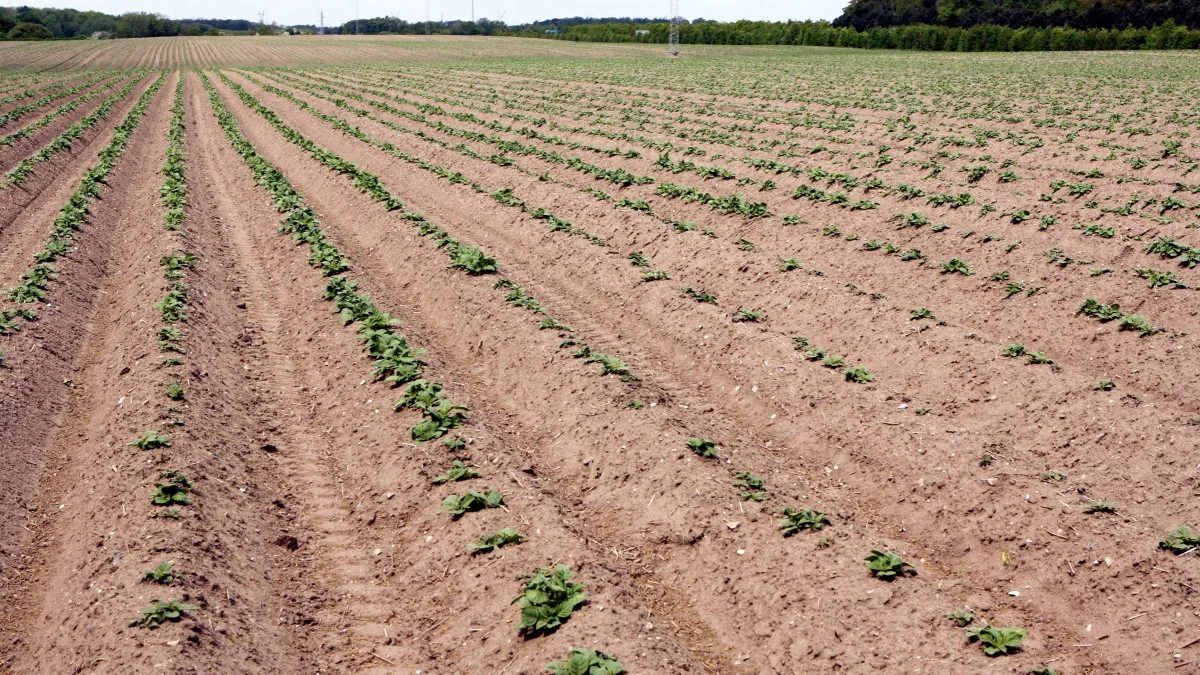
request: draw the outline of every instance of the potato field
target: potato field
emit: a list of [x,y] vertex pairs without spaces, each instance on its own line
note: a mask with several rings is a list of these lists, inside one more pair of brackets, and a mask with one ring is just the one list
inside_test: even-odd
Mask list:
[[356,38],[344,36],[0,44],[0,672],[529,673],[1200,673],[1200,55],[1189,53],[930,54],[805,48],[691,47],[673,59],[662,48],[494,38]]

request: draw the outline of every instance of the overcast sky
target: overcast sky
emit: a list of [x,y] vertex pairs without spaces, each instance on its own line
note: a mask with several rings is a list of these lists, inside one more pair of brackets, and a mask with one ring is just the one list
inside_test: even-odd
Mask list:
[[[355,18],[355,2],[350,0],[208,0],[202,3],[179,0],[62,0],[57,2],[38,2],[8,3],[44,7],[66,7],[116,14],[131,11],[159,12],[175,18],[212,18],[257,20],[260,10],[268,22],[283,24],[318,24],[320,11],[324,9],[326,26],[338,25]],[[560,17],[579,16],[667,16],[670,0],[568,0],[556,2],[549,0],[474,0],[475,17],[500,20],[513,24]],[[791,3],[766,0],[680,0],[680,14],[688,19],[700,18],[721,20],[752,19],[775,20],[834,19],[849,0],[795,0]],[[394,16],[411,21],[423,21],[426,17],[426,0],[387,1],[383,0],[358,0],[358,17]],[[470,19],[472,0],[428,0],[430,19]]]

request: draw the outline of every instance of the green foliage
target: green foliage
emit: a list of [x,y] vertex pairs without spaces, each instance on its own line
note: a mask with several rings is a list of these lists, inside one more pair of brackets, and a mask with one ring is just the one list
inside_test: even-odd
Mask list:
[[1005,357],[1016,358],[1026,355],[1026,348],[1021,343],[1012,343],[1003,348],[1001,355]]
[[741,322],[753,322],[755,323],[765,321],[766,317],[764,312],[750,308],[739,308],[731,320],[736,323]]
[[545,666],[552,675],[622,675],[627,672],[624,666],[613,658],[602,652],[586,649],[572,649],[566,660],[549,663]]
[[910,311],[910,320],[936,320],[936,317],[933,311],[927,308],[922,307]]
[[163,448],[171,446],[170,438],[151,430],[147,430],[141,436],[126,444],[130,447],[134,447],[143,450],[151,450]]
[[710,459],[717,457],[716,445],[714,441],[702,438],[689,438],[686,442],[687,447],[701,457]]
[[832,523],[826,513],[809,509],[797,510],[789,506],[784,508],[782,512],[783,517],[780,521],[779,526],[784,537],[789,537],[806,530],[820,530]]
[[140,627],[150,629],[155,629],[167,622],[179,622],[188,612],[198,610],[197,606],[180,602],[176,600],[165,601],[157,600],[152,600],[152,605],[142,610],[139,616],[130,623],[129,627]]
[[1114,513],[1118,510],[1116,504],[1107,500],[1090,500],[1083,507],[1083,513]]
[[488,491],[484,493],[470,491],[462,495],[449,495],[442,501],[441,508],[451,514],[452,518],[456,520],[466,513],[478,511],[489,508],[499,508],[503,503],[503,495],[496,491]]
[[185,393],[183,387],[177,383],[171,383],[167,385],[166,394],[169,399],[177,401],[181,401],[185,399]]
[[540,569],[525,583],[523,592],[513,600],[513,604],[517,604],[521,611],[521,617],[518,629],[523,636],[530,638],[553,632],[569,619],[573,612],[589,600],[584,585],[570,581],[576,574],[567,567],[560,564],[552,569]]
[[681,290],[685,296],[690,297],[700,303],[719,304],[715,295],[709,293],[704,291],[698,291],[690,287],[687,287]]
[[735,480],[734,487],[740,490],[740,498],[745,501],[750,501],[761,502],[769,499],[769,495],[766,491],[766,485],[764,479],[749,472],[732,470],[731,475]]
[[942,273],[957,273],[966,276],[970,276],[974,274],[970,264],[963,260],[957,258],[953,258],[942,265],[941,269]]
[[1003,628],[999,627],[984,626],[980,627],[966,628],[966,634],[969,642],[978,641],[985,654],[989,656],[1005,655],[1020,649],[1026,633],[1023,629],[1012,627]]
[[164,585],[171,585],[177,581],[181,581],[183,577],[174,571],[174,564],[171,560],[159,564],[154,568],[145,572],[142,580]]
[[480,275],[497,273],[499,268],[496,259],[486,255],[478,246],[466,246],[460,245],[453,251],[450,267],[461,269],[472,275]]
[[1112,380],[1102,380],[1093,385],[1093,390],[1100,391],[1110,391],[1114,389],[1116,385]]
[[1200,535],[1197,535],[1188,525],[1179,525],[1171,530],[1159,543],[1159,547],[1179,555],[1183,554],[1200,547]]
[[876,577],[887,581],[891,581],[898,577],[916,573],[915,569],[896,554],[880,550],[872,550],[870,554],[866,559],[868,570]]
[[975,617],[974,613],[970,609],[964,608],[952,611],[945,617],[953,622],[959,627],[966,627],[974,621]]
[[866,383],[874,381],[874,376],[865,368],[858,367],[847,369],[844,374],[846,380],[855,383]]
[[187,505],[191,503],[189,495],[190,491],[188,487],[174,483],[161,484],[156,483],[154,492],[151,496],[150,500],[153,505],[158,506]]
[[454,460],[451,467],[444,473],[434,478],[431,482],[436,485],[451,482],[455,482],[480,477],[480,473],[460,460]]
[[515,529],[509,528],[504,528],[492,534],[480,537],[478,541],[467,544],[467,550],[474,554],[488,553],[497,548],[512,544],[519,544],[527,538]]

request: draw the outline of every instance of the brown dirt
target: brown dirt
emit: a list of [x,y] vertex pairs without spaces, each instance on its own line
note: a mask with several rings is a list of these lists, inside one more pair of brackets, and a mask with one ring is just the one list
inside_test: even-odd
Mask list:
[[[534,672],[578,645],[615,653],[632,672],[1026,671],[1048,662],[1063,672],[1161,672],[1190,664],[1182,646],[1195,635],[1192,561],[1153,550],[1154,541],[1189,515],[1177,492],[1193,488],[1195,291],[1150,289],[1128,269],[1150,262],[1138,242],[1081,237],[1067,229],[1078,206],[1052,204],[1062,229],[1041,233],[1000,215],[1029,202],[992,183],[969,188],[1000,207],[989,219],[880,196],[878,210],[854,212],[787,196],[808,178],[779,177],[777,192],[744,191],[769,203],[776,217],[750,220],[655,196],[655,185],[620,189],[552,164],[514,155],[533,175],[461,155],[363,118],[352,121],[367,133],[482,184],[483,194],[449,182],[348,136],[236,72],[226,73],[297,131],[379,177],[394,195],[463,242],[478,244],[500,260],[502,273],[575,331],[538,330],[540,316],[507,304],[494,276],[472,277],[447,268],[445,251],[282,136],[217,79],[216,89],[252,144],[289,177],[353,267],[348,275],[425,350],[426,374],[470,410],[462,453],[408,440],[415,413],[390,409],[399,392],[373,380],[358,338],[320,298],[326,281],[276,224],[280,217],[219,128],[197,75],[187,74],[189,220],[179,241],[163,230],[158,195],[173,79],[155,99],[36,323],[1,341],[9,364],[0,371],[0,509],[0,668],[14,672],[148,671],[349,672]],[[85,150],[62,157],[58,183],[0,196],[0,286],[15,280],[108,131],[99,131]],[[39,54],[44,62],[157,64],[301,58],[292,43],[144,41],[145,45]],[[512,604],[524,574],[559,561],[576,569],[592,600],[553,636],[520,640]],[[164,401],[169,374],[155,346],[163,282],[157,259],[181,245],[196,253],[182,372],[186,403]],[[993,624],[1028,628],[1024,652],[1004,660],[986,659],[944,615],[966,605]],[[1074,314],[1084,294],[1170,321],[1169,332],[1144,339]],[[149,518],[148,496],[162,469],[181,469],[196,482],[195,501],[178,521]],[[562,124],[594,104],[620,112],[646,92],[636,87],[563,82]],[[466,91],[473,81],[524,104],[539,97],[521,77],[459,70],[437,96],[462,96],[456,110],[478,113]],[[556,232],[486,193],[504,187],[606,239],[607,248]],[[724,195],[738,187],[656,168],[652,151],[632,159],[545,148]],[[919,248],[933,259],[968,257],[978,274],[959,278],[861,248],[871,238]],[[875,173],[849,159],[873,143],[854,139],[840,156],[790,160],[923,185],[925,169],[903,164]],[[190,617],[152,632],[126,626],[152,598],[170,596],[199,605]],[[859,386],[795,351],[797,334],[872,371],[876,382]],[[451,520],[439,507],[446,495],[486,487],[505,493],[505,507]],[[875,547],[898,551],[919,573],[888,585],[867,575],[862,558]],[[561,344],[568,337],[625,360],[638,380],[603,377]],[[1066,159],[996,147],[997,160],[1020,157],[1026,182],[1041,185],[1062,174]],[[827,511],[833,527],[784,539],[777,531],[783,505]],[[530,540],[487,556],[470,556],[463,545],[501,527],[519,527]],[[1042,251],[1051,246],[1121,272],[1093,278],[1046,264]],[[170,449],[142,453],[125,444],[168,416],[180,419]],[[651,203],[662,219],[614,208],[580,193],[584,186]],[[897,229],[887,217],[916,209],[952,226],[949,234]],[[767,480],[771,501],[740,501],[730,470],[749,470]],[[719,126],[752,109],[781,115],[788,104],[721,97]],[[379,40],[369,48],[427,58],[454,41]],[[429,482],[457,456],[483,471],[484,479],[439,487]],[[1043,290],[1009,300],[985,275],[1002,268]],[[141,583],[142,572],[169,558],[187,578],[169,589]],[[1053,355],[1057,365],[1036,367],[998,354],[1014,340]],[[673,279],[645,285],[626,256],[641,250]],[[721,459],[705,462],[683,445],[689,436],[717,439]],[[951,193],[969,187],[954,165],[928,187]],[[1117,515],[1084,515],[1083,502],[1104,497],[1120,504]],[[680,295],[683,285],[716,293],[721,305],[701,305]],[[663,219],[692,219],[716,236],[675,232]],[[345,41],[329,41],[306,57],[339,61]],[[730,321],[741,306],[766,310],[764,324]],[[282,85],[326,114],[349,115],[293,86]],[[1121,200],[1135,189],[1101,178],[1097,191]],[[762,180],[740,161],[696,159]],[[915,307],[934,308],[941,323],[910,321]],[[778,272],[782,257],[799,257],[810,271]],[[999,243],[956,236],[972,228],[1003,238]],[[1039,480],[1046,468],[1067,471],[1067,484]],[[652,122],[638,132],[662,141],[670,132]],[[808,223],[783,228],[780,213],[800,213]],[[589,135],[553,132],[570,140],[612,146]],[[1186,237],[1178,222],[1149,233]],[[1092,391],[1100,378],[1118,382],[1115,392]],[[886,115],[864,112],[864,125],[883,125]],[[759,133],[778,138],[786,129],[766,123]],[[1049,147],[1073,142],[1047,129]],[[821,236],[826,224],[837,224],[843,237]],[[697,141],[710,156],[730,148]],[[494,146],[465,143],[486,158]],[[413,131],[420,124],[380,114]],[[402,72],[396,82],[430,82]]]

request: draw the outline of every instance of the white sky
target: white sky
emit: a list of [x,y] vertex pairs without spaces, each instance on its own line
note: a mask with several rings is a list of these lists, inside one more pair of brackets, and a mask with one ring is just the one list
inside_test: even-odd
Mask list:
[[[259,11],[263,12],[266,21],[282,24],[318,24],[320,10],[324,9],[326,26],[338,25],[355,18],[355,0],[208,0],[204,3],[181,0],[61,0],[57,2],[14,2],[5,4],[26,4],[37,7],[65,7],[116,14],[131,11],[160,12],[174,18],[212,18],[257,20]],[[669,0],[570,0],[555,2],[548,0],[474,0],[475,16],[515,24],[553,18],[576,16],[634,16],[663,17],[669,13]],[[776,2],[769,0],[680,0],[680,14],[688,19],[701,18],[728,21],[740,19],[780,20],[835,19],[849,0],[794,0],[790,2]],[[357,0],[358,17],[394,16],[410,21],[422,21],[427,17],[425,0],[386,1],[382,0]],[[471,15],[471,0],[428,0],[429,19],[469,19]]]

